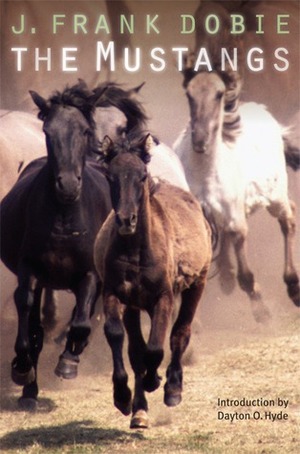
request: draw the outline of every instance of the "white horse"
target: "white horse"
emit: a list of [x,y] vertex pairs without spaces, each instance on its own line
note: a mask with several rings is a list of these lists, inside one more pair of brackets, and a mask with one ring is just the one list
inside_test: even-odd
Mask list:
[[0,110],[0,163],[1,175],[0,198],[1,200],[11,188],[18,178],[20,170],[26,166],[32,160],[42,156],[46,156],[45,139],[42,132],[41,123],[34,114],[18,111],[10,111]]
[[295,304],[299,307],[299,279],[293,263],[292,246],[295,230],[294,204],[288,198],[287,176],[282,128],[263,105],[251,102],[238,105],[238,95],[234,96],[235,91],[239,93],[239,85],[236,79],[228,74],[221,75],[215,72],[202,72],[195,75],[187,71],[185,83],[186,94],[189,101],[191,118],[186,130],[182,133],[173,146],[183,164],[191,190],[213,218],[222,236],[218,262],[221,281],[228,291],[232,289],[233,277],[233,267],[229,259],[229,246],[233,244],[237,260],[237,276],[240,286],[248,295],[252,304],[253,315],[257,321],[263,321],[270,316],[262,300],[260,291],[247,262],[245,243],[248,231],[247,216],[260,207],[266,208],[270,214],[278,219],[285,241],[285,257],[284,278],[289,296]]
[[[128,90],[124,90],[119,84],[105,82],[94,90],[96,94],[107,86],[103,99],[97,108],[94,116],[96,123],[97,131],[97,135],[100,141],[106,136],[109,136],[112,141],[115,141],[129,132],[134,129],[144,130],[147,121],[147,117],[141,104],[135,97],[144,84]],[[149,164],[149,172],[153,178],[157,178],[162,179],[189,192],[189,186],[187,182],[182,164],[176,153],[170,147],[156,139],[150,152],[151,156],[151,160]]]

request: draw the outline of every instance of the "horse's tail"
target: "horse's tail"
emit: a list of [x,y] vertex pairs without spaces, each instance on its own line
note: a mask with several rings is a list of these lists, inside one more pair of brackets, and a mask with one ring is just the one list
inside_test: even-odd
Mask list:
[[295,171],[300,169],[300,144],[296,142],[291,141],[287,135],[283,135],[284,149],[286,164],[290,167]]

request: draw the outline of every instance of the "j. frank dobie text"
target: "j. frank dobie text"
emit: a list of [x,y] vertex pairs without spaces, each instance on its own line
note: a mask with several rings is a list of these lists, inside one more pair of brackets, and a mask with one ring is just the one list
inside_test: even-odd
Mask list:
[[[108,36],[112,33],[112,28],[105,14],[99,14],[94,17],[90,17],[84,14],[80,13],[69,15],[58,13],[49,16],[50,33],[54,35],[67,32],[76,35],[80,35],[92,34],[97,35],[104,34]],[[166,26],[170,27],[170,22],[166,23],[166,16],[163,17],[158,14],[146,14],[140,18],[133,14],[120,14],[117,26],[120,34],[135,34],[138,28],[143,29],[146,34],[160,34]],[[198,18],[189,14],[180,14],[176,22],[172,23],[172,28],[178,33],[184,35],[194,33],[198,25],[204,28],[206,33],[212,35],[218,34],[223,26],[222,18],[215,14],[209,14],[204,17]],[[38,24],[34,26],[30,25],[25,14],[21,14],[11,27],[12,33],[16,35],[27,34],[36,34],[38,31]],[[244,34],[247,30],[245,17],[240,14],[230,14],[230,33],[234,35]],[[275,20],[276,34],[289,34],[289,14],[277,14]],[[254,33],[260,35],[265,33],[265,14],[256,14]]]

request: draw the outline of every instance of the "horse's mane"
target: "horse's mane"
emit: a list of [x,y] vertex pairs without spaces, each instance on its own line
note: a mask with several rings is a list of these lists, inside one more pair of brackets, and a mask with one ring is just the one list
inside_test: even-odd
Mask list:
[[[95,103],[96,95],[90,90],[89,90],[86,84],[83,80],[79,80],[79,82],[71,87],[67,86],[61,92],[56,90],[49,98],[47,101],[47,110],[40,110],[38,114],[38,118],[43,121],[45,120],[50,111],[58,105],[65,106],[71,106],[77,108],[85,117],[90,127],[91,133],[89,137],[89,142],[90,152],[97,153],[99,149],[99,142],[96,135],[96,124],[94,119]],[[100,96],[100,93],[96,94]]]
[[66,86],[62,92],[56,91],[52,94],[48,100],[48,103],[51,107],[56,105],[69,106],[75,107],[80,110],[85,117],[91,127],[94,129],[96,128],[95,122],[93,116],[95,107],[93,102],[95,98],[93,92],[91,92],[83,81],[80,82],[70,87]]
[[96,87],[93,91],[96,94],[104,91],[103,95],[97,104],[98,107],[106,107],[113,106],[117,108],[126,116],[127,120],[127,131],[137,128],[143,129],[148,119],[148,118],[141,103],[132,97],[132,90],[125,91],[119,84],[112,82],[104,82]]
[[242,85],[242,81],[240,75],[236,72],[228,69],[225,71],[217,71],[224,83],[226,88],[225,92],[223,124],[222,135],[224,142],[234,142],[241,131],[241,121],[239,111],[240,100],[240,96]]

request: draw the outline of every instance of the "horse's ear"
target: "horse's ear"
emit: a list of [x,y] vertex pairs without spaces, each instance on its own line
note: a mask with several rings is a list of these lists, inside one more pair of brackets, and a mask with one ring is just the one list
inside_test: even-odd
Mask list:
[[33,101],[37,106],[40,110],[40,113],[43,115],[41,116],[46,116],[49,112],[50,109],[48,104],[46,100],[36,92],[31,90],[29,90],[29,92],[31,96]]
[[182,73],[184,78],[183,83],[184,88],[186,88],[191,79],[195,76],[194,65],[195,67],[195,55],[193,52],[189,52],[188,56],[184,56],[183,63],[183,68]]
[[100,88],[100,87],[93,90],[94,94],[90,97],[90,101],[93,106],[95,107],[100,105],[99,101],[107,90],[108,88],[108,86],[105,86]]
[[135,96],[141,89],[145,84],[147,82],[142,82],[140,85],[129,90],[128,90],[127,94],[131,97],[131,96]]
[[140,157],[145,164],[149,163],[151,158],[151,151],[155,144],[154,140],[151,134],[149,132],[143,140],[140,156]]
[[87,83],[81,78],[78,78],[79,86],[84,89],[88,89]]

